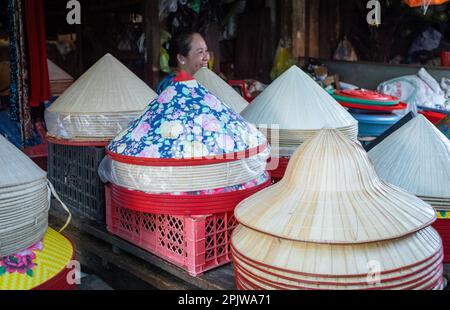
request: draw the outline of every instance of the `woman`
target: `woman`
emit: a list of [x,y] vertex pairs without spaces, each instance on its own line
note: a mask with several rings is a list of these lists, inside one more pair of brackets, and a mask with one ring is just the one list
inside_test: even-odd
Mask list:
[[202,67],[207,67],[210,57],[206,43],[203,37],[199,33],[191,31],[187,31],[176,34],[170,41],[169,56],[170,56],[169,65],[173,68],[175,72],[169,75],[161,81],[157,88],[157,93],[160,94],[169,86],[173,84],[174,78],[178,72],[185,71],[192,76]]

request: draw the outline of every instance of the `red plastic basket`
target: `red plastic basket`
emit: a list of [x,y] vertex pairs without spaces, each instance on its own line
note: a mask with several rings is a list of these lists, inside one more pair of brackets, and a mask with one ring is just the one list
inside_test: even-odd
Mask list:
[[284,176],[289,162],[289,158],[279,158],[279,163],[277,169],[271,171],[272,181],[274,183],[276,183],[280,181]]
[[207,271],[231,262],[231,252],[230,247],[232,230],[238,225],[234,217],[233,211],[203,216],[182,216],[160,215],[129,210],[116,205],[111,198],[110,186],[106,188],[106,210],[107,228],[109,232],[126,240],[131,243],[144,249],[184,269],[192,276],[198,276]]
[[269,179],[262,184],[247,189],[224,193],[205,195],[171,195],[149,194],[137,191],[126,189],[115,185],[111,185],[111,194],[115,203],[119,206],[131,210],[140,212],[170,215],[202,215],[214,213],[233,211],[238,204],[243,200],[251,196],[257,192],[271,185],[271,180]]
[[441,237],[443,242],[444,252],[444,263],[450,263],[450,219],[438,219],[433,225],[433,227],[437,230]]

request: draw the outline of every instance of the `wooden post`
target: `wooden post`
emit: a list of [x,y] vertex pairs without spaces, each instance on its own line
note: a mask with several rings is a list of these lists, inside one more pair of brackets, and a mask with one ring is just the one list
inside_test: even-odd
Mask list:
[[292,33],[293,53],[294,57],[319,57],[319,10],[320,0],[292,0]]
[[306,0],[292,0],[292,40],[293,56],[297,58],[305,56],[306,52],[307,39],[306,36]]
[[148,84],[155,89],[159,82],[160,60],[160,37],[159,14],[159,1],[151,0],[144,0],[144,25],[146,48],[146,58],[145,79]]

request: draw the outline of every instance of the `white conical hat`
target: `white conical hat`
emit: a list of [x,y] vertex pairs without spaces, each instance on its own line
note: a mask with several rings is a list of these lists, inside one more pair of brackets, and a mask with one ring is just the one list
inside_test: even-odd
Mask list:
[[27,156],[8,141],[7,139],[0,135],[0,189],[32,183],[41,180],[45,180],[47,173],[40,168]]
[[322,130],[315,137],[304,144],[296,151],[290,161],[284,178],[277,184],[256,194],[240,203],[235,211],[236,219],[245,226],[271,235],[287,239],[308,242],[338,244],[364,243],[398,238],[419,230],[432,224],[436,217],[433,208],[418,198],[396,187],[381,181],[377,175],[364,149],[358,144],[351,141],[337,130]]
[[110,54],[106,54],[84,74],[52,104],[48,111],[68,115],[75,114],[93,114],[131,112],[141,112],[157,95],[141,80],[125,66]]
[[218,98],[225,104],[235,110],[236,112],[240,113],[248,106],[248,102],[243,98],[228,84],[220,77],[212,71],[207,68],[201,68],[193,77],[210,92]]
[[325,128],[341,128],[357,126],[357,121],[334,99],[311,78],[296,66],[293,66],[278,78],[241,113],[246,119],[254,124],[279,124],[281,130],[319,130]]
[[75,79],[62,69],[49,59],[47,59],[48,69],[50,82],[59,81],[72,81]]
[[450,141],[432,124],[423,115],[419,115],[403,126],[384,140],[370,151],[369,155],[374,164],[377,171],[381,178],[410,192],[416,195],[430,197],[450,198]]

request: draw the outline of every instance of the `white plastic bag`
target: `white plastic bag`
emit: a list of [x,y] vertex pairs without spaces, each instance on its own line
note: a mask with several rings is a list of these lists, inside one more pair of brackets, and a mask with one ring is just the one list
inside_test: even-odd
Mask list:
[[408,104],[408,108],[406,110],[396,113],[398,114],[405,115],[411,111],[417,112],[417,106],[422,106],[441,109],[445,106],[445,96],[437,81],[423,68],[416,75],[404,76],[384,82],[378,86],[378,91],[384,94],[387,94],[398,98],[402,101]]

